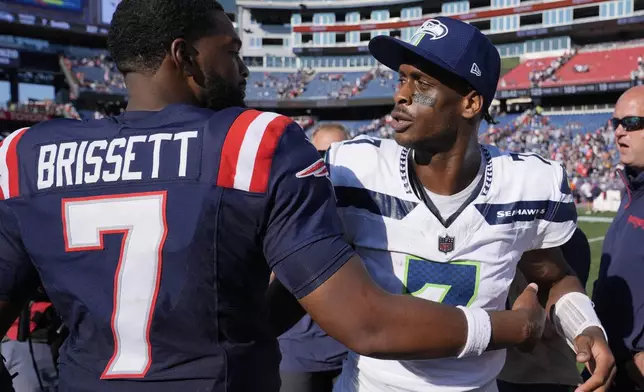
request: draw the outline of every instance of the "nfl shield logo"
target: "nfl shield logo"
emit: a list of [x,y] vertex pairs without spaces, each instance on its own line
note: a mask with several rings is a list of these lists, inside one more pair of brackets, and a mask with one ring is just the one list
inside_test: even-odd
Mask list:
[[447,235],[443,237],[439,235],[438,242],[438,247],[439,251],[444,253],[446,254],[453,251],[454,249],[454,237],[451,237]]

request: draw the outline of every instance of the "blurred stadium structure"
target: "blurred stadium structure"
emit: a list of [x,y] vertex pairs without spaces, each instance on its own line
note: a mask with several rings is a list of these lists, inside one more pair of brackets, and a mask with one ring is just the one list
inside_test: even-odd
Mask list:
[[[409,39],[419,25],[431,16],[446,15],[469,22],[487,34],[496,45],[503,59],[502,76],[493,108],[499,125],[481,125],[481,140],[517,152],[536,152],[566,164],[573,186],[582,199],[614,193],[605,191],[620,188],[613,171],[618,161],[611,128],[607,123],[615,101],[621,93],[632,85],[644,83],[644,0],[477,0],[449,1],[389,0],[236,0],[222,2],[236,26],[244,44],[242,55],[251,70],[247,93],[247,105],[293,116],[307,132],[322,122],[343,122],[353,135],[368,134],[383,137],[392,135],[388,124],[397,74],[377,64],[367,51],[368,40],[380,34]],[[9,0],[0,2],[0,131],[4,135],[15,129],[54,117],[90,118],[120,112],[126,105],[124,82],[105,51],[107,27],[118,0],[74,0],[54,1]]]

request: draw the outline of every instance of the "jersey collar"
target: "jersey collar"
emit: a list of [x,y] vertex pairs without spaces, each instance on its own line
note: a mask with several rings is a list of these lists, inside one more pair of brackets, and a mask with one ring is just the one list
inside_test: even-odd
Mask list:
[[461,214],[470,204],[480,196],[485,196],[489,192],[492,181],[492,162],[491,155],[487,148],[483,145],[479,145],[482,157],[485,162],[485,167],[483,176],[472,193],[459,208],[456,212],[446,219],[443,219],[437,208],[425,190],[414,169],[413,160],[413,152],[406,148],[401,152],[400,161],[400,170],[401,180],[406,193],[415,195],[419,200],[425,204],[428,209],[445,228],[448,228]]

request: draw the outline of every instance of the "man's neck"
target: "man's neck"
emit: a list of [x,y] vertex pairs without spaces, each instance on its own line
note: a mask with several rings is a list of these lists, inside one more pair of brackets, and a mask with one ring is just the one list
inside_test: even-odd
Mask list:
[[192,95],[188,94],[176,94],[182,89],[178,86],[174,86],[170,83],[160,83],[160,75],[147,76],[140,74],[128,74],[125,79],[129,94],[126,111],[158,111],[163,110],[167,105],[184,103],[187,104],[196,104]]
[[481,155],[478,142],[474,140],[461,148],[456,147],[448,152],[433,154],[430,159],[427,153],[420,151],[415,151],[414,165],[417,176],[424,187],[434,193],[441,195],[453,195],[465,189],[475,178],[479,170],[481,162]]

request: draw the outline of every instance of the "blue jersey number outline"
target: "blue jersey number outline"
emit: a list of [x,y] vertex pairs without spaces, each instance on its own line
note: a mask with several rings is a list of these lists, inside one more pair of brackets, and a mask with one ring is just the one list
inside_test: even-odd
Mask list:
[[529,157],[535,158],[548,165],[552,164],[539,155],[534,153],[512,153],[508,154],[510,155],[513,161],[517,161],[522,162],[526,160],[523,158],[531,158]]
[[[468,261],[436,262],[408,256],[405,263],[403,286],[403,293],[432,300],[437,302],[454,306],[469,306],[474,302],[478,295],[480,279],[480,262]],[[434,290],[434,295],[429,298],[422,294],[429,288],[439,289],[443,292]]]
[[356,139],[348,141],[343,142],[344,145],[357,144],[369,144],[374,146],[378,148],[381,146],[381,141],[377,139],[365,138],[361,138],[363,139]]

